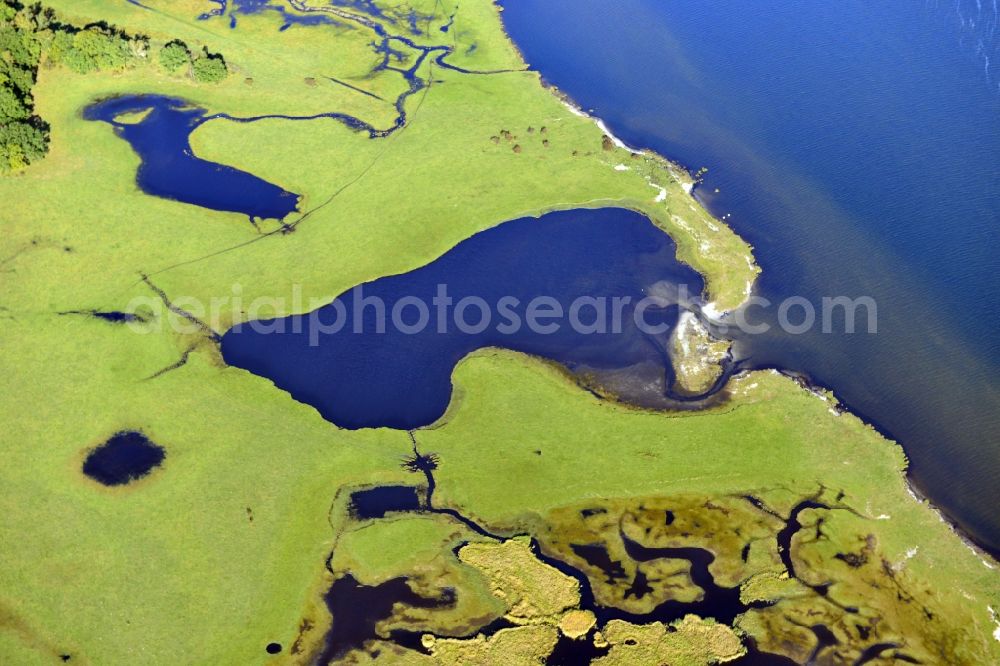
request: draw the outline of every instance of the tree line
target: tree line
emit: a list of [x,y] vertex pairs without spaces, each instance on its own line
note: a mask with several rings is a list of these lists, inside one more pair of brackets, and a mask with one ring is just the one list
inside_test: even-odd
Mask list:
[[[150,63],[151,39],[142,35],[131,35],[120,29],[102,22],[80,27],[60,22],[53,10],[38,3],[25,5],[15,0],[0,0],[0,173],[18,170],[44,157],[48,149],[49,125],[35,113],[33,91],[39,66],[64,66],[79,74],[104,71],[119,71]],[[188,76],[201,83],[218,83],[228,76],[228,69],[223,57],[203,49],[195,55],[182,41],[174,40],[158,46],[158,61],[163,70],[174,76]]]

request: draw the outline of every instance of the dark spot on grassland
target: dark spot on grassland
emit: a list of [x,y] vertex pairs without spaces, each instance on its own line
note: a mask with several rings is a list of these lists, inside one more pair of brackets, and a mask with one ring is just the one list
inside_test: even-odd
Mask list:
[[106,321],[115,323],[144,322],[148,320],[140,314],[115,311],[94,311],[90,313],[93,317]]
[[607,513],[607,509],[603,508],[586,508],[588,509],[583,509],[579,512],[583,518],[588,518],[597,515],[603,515]]
[[164,449],[150,441],[143,433],[135,431],[123,431],[114,435],[103,444],[90,452],[83,463],[82,471],[85,475],[106,486],[118,486],[128,484],[145,476],[162,463],[165,457]]
[[117,311],[85,310],[70,310],[57,313],[62,316],[69,315],[78,315],[92,317],[106,322],[119,324],[132,323],[145,323],[149,321],[150,316],[144,313],[137,313]]
[[872,549],[867,546],[859,552],[844,552],[838,553],[833,557],[844,562],[850,567],[856,569],[861,567],[868,563]]

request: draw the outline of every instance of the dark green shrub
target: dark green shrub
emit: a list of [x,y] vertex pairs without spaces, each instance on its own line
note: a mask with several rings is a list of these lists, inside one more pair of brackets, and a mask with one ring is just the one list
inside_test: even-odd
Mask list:
[[228,75],[228,71],[224,59],[219,55],[214,55],[206,53],[194,61],[192,67],[195,80],[199,82],[208,83],[215,83],[224,80]]
[[185,44],[179,41],[173,41],[163,46],[159,52],[159,62],[169,73],[176,73],[182,68],[189,66],[191,62],[191,53]]

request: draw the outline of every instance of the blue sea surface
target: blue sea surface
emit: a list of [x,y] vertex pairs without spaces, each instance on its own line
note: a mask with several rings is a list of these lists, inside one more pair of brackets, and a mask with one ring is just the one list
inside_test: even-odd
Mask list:
[[[848,406],[905,446],[914,483],[985,546],[1000,551],[1000,516],[995,509],[1000,482],[1000,393],[995,376],[1000,365],[1000,308],[1000,80],[990,67],[1000,62],[997,12],[991,3],[764,0],[752,3],[723,0],[504,0],[503,20],[531,66],[633,146],[651,148],[692,168],[710,169],[696,192],[705,204],[752,244],[763,272],[754,292],[775,302],[803,295],[819,308],[823,296],[871,296],[878,303],[878,332],[789,334],[778,332],[741,338],[736,350],[753,365],[801,371],[833,390]],[[756,319],[774,323],[774,310],[756,310]]]

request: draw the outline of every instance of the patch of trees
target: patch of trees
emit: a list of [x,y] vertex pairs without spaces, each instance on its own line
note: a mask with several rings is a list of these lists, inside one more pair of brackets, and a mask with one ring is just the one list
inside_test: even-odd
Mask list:
[[52,63],[61,64],[78,73],[84,74],[97,71],[122,70],[147,57],[149,45],[148,39],[142,36],[130,36],[112,27],[100,24],[87,27],[81,30],[65,29],[55,32],[51,41],[47,55]]
[[[43,157],[48,149],[49,127],[35,112],[32,90],[42,61],[48,66],[62,65],[80,74],[103,71],[120,71],[148,62],[151,47],[148,37],[128,33],[102,22],[80,27],[59,22],[54,11],[37,3],[26,5],[16,0],[0,0],[0,173],[18,170]],[[223,56],[203,50],[196,58],[183,42],[175,40],[159,48],[159,62],[169,73],[189,75],[198,82],[211,83],[223,80],[229,74]]]
[[171,73],[178,73],[182,68],[190,66],[191,62],[191,54],[187,46],[179,40],[175,40],[166,44],[160,49],[159,56],[159,60],[164,69]]
[[62,64],[79,73],[123,69],[146,56],[149,41],[143,36],[132,36],[105,24],[96,24],[82,28],[60,23],[53,11],[38,4],[24,5],[14,0],[0,0],[0,172],[18,170],[43,157],[48,149],[49,127],[35,112],[32,92],[43,55],[51,65]]
[[34,33],[35,22],[32,13],[19,11],[5,1],[0,7],[0,173],[21,168],[45,155],[47,149],[48,127],[35,113],[32,91],[41,54],[42,46]]
[[229,73],[224,60],[221,55],[208,53],[206,49],[202,55],[193,61],[192,66],[192,70],[195,80],[204,83],[214,83],[219,82],[226,78]]
[[197,57],[192,53],[185,43],[177,39],[164,45],[159,52],[159,60],[162,67],[171,74],[189,73],[197,81],[203,83],[214,83],[224,80],[228,75],[228,70],[224,58],[218,54],[212,54],[205,48]]

